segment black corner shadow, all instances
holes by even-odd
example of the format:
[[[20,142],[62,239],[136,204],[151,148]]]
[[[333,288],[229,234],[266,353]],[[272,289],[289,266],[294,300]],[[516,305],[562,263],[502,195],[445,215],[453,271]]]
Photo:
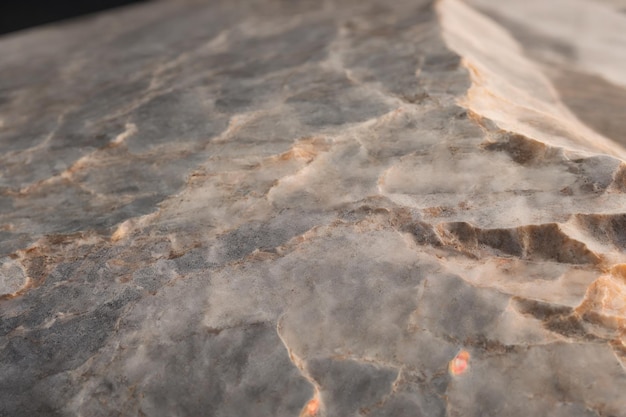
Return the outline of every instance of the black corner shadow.
[[[58,0],[0,0],[0,35],[48,23],[54,22],[125,5],[142,2],[148,0],[68,0],[64,1]]]

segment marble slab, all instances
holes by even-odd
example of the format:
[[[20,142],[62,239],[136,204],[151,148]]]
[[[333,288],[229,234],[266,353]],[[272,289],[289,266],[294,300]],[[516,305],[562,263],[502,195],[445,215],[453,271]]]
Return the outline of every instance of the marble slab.
[[[623,2],[612,0],[503,0],[295,1],[273,0],[162,0],[0,37],[0,416],[431,417],[626,416],[626,15]]]

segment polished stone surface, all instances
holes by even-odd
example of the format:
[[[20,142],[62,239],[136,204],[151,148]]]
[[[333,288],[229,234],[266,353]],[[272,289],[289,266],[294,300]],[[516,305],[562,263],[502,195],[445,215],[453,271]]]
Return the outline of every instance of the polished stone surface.
[[[452,416],[626,416],[626,154],[626,15],[622,0],[518,0],[284,1],[275,0],[199,1],[171,0],[136,6],[0,38],[0,416],[328,416]]]

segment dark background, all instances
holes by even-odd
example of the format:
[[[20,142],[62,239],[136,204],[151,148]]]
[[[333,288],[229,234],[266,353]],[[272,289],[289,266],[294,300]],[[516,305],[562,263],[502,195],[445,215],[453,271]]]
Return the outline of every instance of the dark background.
[[[42,0],[0,0],[0,34],[3,34],[39,25],[70,18],[128,4],[146,0]]]

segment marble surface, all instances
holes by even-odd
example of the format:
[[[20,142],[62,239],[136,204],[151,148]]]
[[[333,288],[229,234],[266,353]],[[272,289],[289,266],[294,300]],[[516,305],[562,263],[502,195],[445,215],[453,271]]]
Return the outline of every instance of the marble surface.
[[[616,0],[515,0],[219,1],[164,0],[6,36],[0,42],[0,416],[180,416],[253,417],[626,416],[626,142],[626,3]]]

